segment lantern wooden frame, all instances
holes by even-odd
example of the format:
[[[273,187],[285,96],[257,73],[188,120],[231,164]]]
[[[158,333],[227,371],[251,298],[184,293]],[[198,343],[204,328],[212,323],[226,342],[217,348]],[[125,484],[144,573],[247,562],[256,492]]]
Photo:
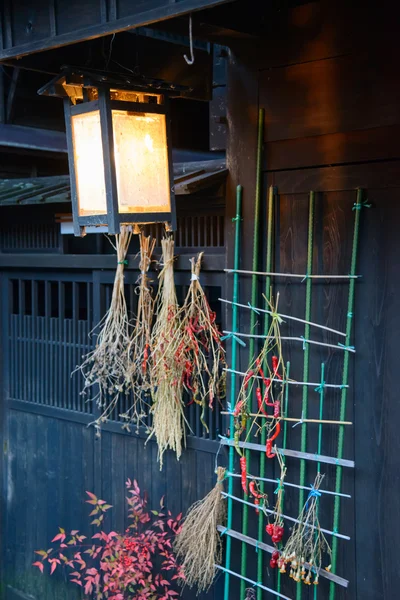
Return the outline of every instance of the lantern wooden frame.
[[[176,226],[176,215],[170,125],[170,97],[178,95],[186,88],[174,86],[161,81],[110,74],[98,71],[87,71],[70,67],[64,67],[62,73],[38,91],[38,93],[63,98],[71,185],[71,195],[74,229],[75,236],[85,235],[85,226],[107,226],[109,234],[118,234],[122,224],[130,224],[134,225],[147,223],[164,222],[168,230],[174,230]],[[166,212],[120,212],[118,197],[117,174],[114,150],[113,110],[136,114],[143,113],[165,115],[165,135],[168,166],[170,211]],[[74,150],[72,120],[75,115],[80,115],[98,110],[100,121],[106,205],[107,213],[80,215],[77,179]],[[119,95],[129,99],[125,100],[114,99]],[[138,101],[129,100],[136,95]]]

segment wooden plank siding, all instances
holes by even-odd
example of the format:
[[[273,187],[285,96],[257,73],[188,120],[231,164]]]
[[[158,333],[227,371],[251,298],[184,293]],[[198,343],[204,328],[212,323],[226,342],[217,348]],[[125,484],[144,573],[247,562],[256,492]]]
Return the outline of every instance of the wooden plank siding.
[[[351,581],[348,591],[336,588],[336,599],[388,600],[397,596],[397,569],[391,550],[400,538],[398,481],[399,463],[397,384],[395,378],[400,320],[396,302],[399,293],[400,155],[400,90],[397,74],[400,40],[393,33],[399,7],[393,1],[385,4],[321,1],[281,10],[269,18],[258,44],[239,43],[231,48],[228,69],[228,163],[230,170],[227,201],[229,218],[234,214],[235,185],[244,184],[244,203],[242,268],[251,268],[255,180],[256,124],[258,107],[265,108],[263,212],[266,216],[268,185],[275,185],[278,191],[275,225],[277,236],[273,271],[305,272],[308,192],[316,191],[316,215],[313,272],[348,273],[354,217],[352,209],[358,187],[364,188],[373,207],[362,213],[359,271],[362,277],[356,287],[354,340],[357,350],[351,369],[347,418],[355,423],[345,434],[345,457],[355,459],[355,472],[344,472],[343,489],[353,497],[342,502],[340,531],[352,537],[350,542],[339,542],[337,573]],[[342,284],[322,282],[313,288],[313,320],[345,328],[346,290]],[[280,306],[282,313],[304,315],[305,284],[281,281],[274,288],[280,291]],[[310,378],[318,382],[320,362],[324,359],[331,379],[340,381],[342,365],[336,352],[312,352]],[[334,456],[337,451],[337,429],[326,426],[323,439],[324,454]],[[302,348],[288,346],[285,351],[295,373],[302,369]],[[333,502],[324,499],[320,521],[332,525]],[[285,513],[297,516],[297,493],[286,494]],[[337,418],[338,398],[326,399],[326,418]],[[299,448],[301,427],[290,430],[288,448]],[[227,220],[228,265],[233,263],[232,224]],[[250,278],[241,279],[241,302],[250,300]],[[334,469],[327,468],[324,484],[330,490],[334,485]],[[307,449],[315,451],[316,431],[309,427]],[[235,568],[240,570],[240,544],[233,541]],[[295,586],[284,579],[282,592],[295,598]],[[298,462],[290,461],[290,481],[298,481]],[[322,582],[318,593],[322,599],[328,598],[328,587]],[[248,331],[248,314],[240,320],[240,331]],[[247,350],[241,350],[241,370],[246,370]],[[315,404],[310,400],[310,415],[317,417]],[[240,508],[233,517],[240,531]],[[294,394],[293,403],[299,410],[301,398]],[[312,481],[313,467],[308,466],[308,478]],[[267,585],[275,586],[272,573]],[[297,336],[292,325],[286,330]],[[261,242],[265,244],[265,223]],[[269,470],[266,477],[278,476]],[[311,597],[305,589],[303,598]]]

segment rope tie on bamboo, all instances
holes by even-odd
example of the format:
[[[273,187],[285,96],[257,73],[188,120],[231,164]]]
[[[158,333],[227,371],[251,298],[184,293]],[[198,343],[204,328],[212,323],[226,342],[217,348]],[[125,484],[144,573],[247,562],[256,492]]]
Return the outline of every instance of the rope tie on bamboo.
[[[279,325],[280,324],[283,322],[284,322],[282,318],[279,314],[280,313],[274,312],[273,311],[269,314],[271,314],[272,319],[278,321]]]
[[[258,315],[260,315],[261,314],[259,310],[253,306],[249,301],[248,304],[248,305],[251,310]]]
[[[342,348],[346,351],[355,352],[355,347],[353,346],[343,344],[339,342],[338,345],[338,346]]]
[[[128,260],[126,259],[121,261],[120,262],[119,260],[117,264],[120,265],[128,265]]]
[[[311,484],[310,487],[311,489],[308,495],[306,503],[306,510],[307,510],[309,503],[309,502],[312,498],[316,498],[317,500],[320,496],[321,498],[321,492],[317,489],[315,488],[313,484]]]
[[[302,411],[301,419],[292,426],[292,428],[294,428],[298,426],[299,425],[305,424],[304,423],[304,412]]]
[[[278,486],[277,484],[277,488],[274,490],[274,494],[278,494],[283,488],[283,483],[281,479],[279,478],[276,479]]]
[[[355,202],[353,206],[352,210],[360,210],[364,207],[366,208],[370,208],[371,206],[371,204],[367,201],[369,200],[365,200],[361,202]]]
[[[199,281],[199,277],[196,273],[192,273],[191,276],[191,281]]]
[[[241,346],[246,347],[246,343],[234,334],[232,333],[227,334],[229,335],[223,336],[221,337],[221,341],[223,341],[231,339],[240,344]]]

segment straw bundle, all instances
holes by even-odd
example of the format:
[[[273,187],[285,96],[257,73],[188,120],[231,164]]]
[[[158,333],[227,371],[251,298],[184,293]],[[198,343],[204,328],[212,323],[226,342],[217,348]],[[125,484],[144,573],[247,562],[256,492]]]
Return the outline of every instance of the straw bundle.
[[[95,349],[83,357],[84,361],[76,370],[80,370],[84,377],[84,387],[81,393],[85,395],[88,389],[98,384],[98,391],[94,399],[103,411],[102,415],[96,422],[97,427],[108,418],[116,403],[121,392],[128,392],[130,384],[126,379],[127,365],[127,349],[129,342],[129,326],[126,302],[124,292],[124,267],[127,262],[126,258],[132,234],[131,228],[122,225],[121,233],[115,236],[115,249],[117,253],[117,267],[110,306],[103,318],[97,326],[100,330],[97,339]]]
[[[126,419],[127,425],[131,422],[138,426],[143,423],[146,415],[144,396],[149,393],[151,385],[151,366],[152,356],[151,331],[154,314],[154,301],[148,273],[151,263],[151,259],[155,244],[155,240],[147,237],[141,232],[139,236],[140,248],[140,275],[137,281],[138,306],[135,322],[128,348],[128,360],[127,383],[132,388],[133,400],[131,407],[120,416]]]
[[[204,499],[193,504],[186,516],[182,528],[175,541],[174,548],[178,558],[182,561],[182,567],[185,577],[185,582],[189,587],[197,586],[198,592],[207,591],[212,584],[216,573],[216,564],[220,564],[222,560],[222,545],[220,536],[217,530],[217,525],[225,525],[226,513],[225,501],[221,494],[225,472],[225,468],[219,467],[217,471],[217,482],[215,486]]]
[[[179,460],[182,450],[182,441],[185,437],[185,424],[183,396],[183,366],[175,357],[180,327],[179,310],[176,295],[173,266],[174,254],[174,240],[165,237],[162,241],[163,268],[159,276],[160,287],[157,297],[156,321],[152,333],[151,344],[153,351],[153,360],[151,370],[151,382],[153,402],[151,410],[153,417],[153,422],[150,436],[155,435],[158,446],[158,457],[161,469],[163,465],[163,455],[168,448],[173,450]]]

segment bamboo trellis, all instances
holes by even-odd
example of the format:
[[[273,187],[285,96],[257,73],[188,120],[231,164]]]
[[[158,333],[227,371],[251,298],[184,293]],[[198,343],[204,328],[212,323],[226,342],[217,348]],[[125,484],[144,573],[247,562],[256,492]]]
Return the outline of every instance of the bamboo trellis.
[[[351,538],[339,532],[341,499],[352,497],[342,491],[342,472],[345,467],[354,467],[354,462],[343,457],[344,430],[353,423],[345,420],[349,385],[349,356],[356,351],[351,342],[354,303],[355,283],[359,277],[356,272],[361,207],[368,206],[363,197],[363,191],[359,190],[353,207],[355,217],[350,271],[348,275],[332,275],[331,278],[348,284],[349,289],[345,332],[330,329],[311,320],[312,288],[313,282],[329,279],[328,275],[316,275],[312,274],[314,219],[316,196],[315,192],[310,192],[308,209],[307,262],[304,276],[292,274],[297,277],[302,277],[305,283],[305,310],[304,319],[287,315],[278,315],[284,318],[296,320],[304,325],[304,336],[299,337],[303,342],[303,363],[302,382],[290,379],[290,363],[286,363],[285,378],[284,394],[282,413],[283,433],[280,451],[284,462],[288,456],[300,459],[299,484],[284,483],[299,489],[299,514],[304,505],[305,493],[311,490],[306,484],[306,465],[309,460],[316,462],[318,474],[323,463],[333,464],[336,468],[336,482],[334,490],[321,490],[321,495],[330,494],[334,497],[334,511],[331,530],[320,530],[332,536],[332,572],[320,571],[320,576],[330,581],[330,600],[334,600],[336,584],[347,588],[349,582],[335,573],[337,564],[338,540]],[[234,268],[225,270],[233,275],[233,300],[220,299],[225,303],[232,306],[232,325],[230,331],[225,332],[233,345],[229,371],[231,376],[230,405],[226,414],[230,414],[230,437],[221,439],[222,444],[229,446],[228,491],[224,494],[227,499],[228,509],[227,528],[220,528],[220,533],[226,536],[226,565],[220,568],[225,574],[224,600],[230,600],[230,578],[235,577],[240,578],[240,600],[244,599],[247,585],[250,581],[257,591],[257,600],[262,600],[265,591],[277,598],[287,598],[281,593],[282,577],[278,569],[276,590],[266,583],[266,570],[263,559],[264,552],[272,552],[277,549],[264,543],[264,514],[261,510],[258,519],[257,539],[248,535],[248,512],[254,504],[246,493],[241,499],[233,494],[233,479],[240,476],[235,471],[235,445],[244,449],[249,471],[259,457],[259,473],[247,477],[258,481],[260,492],[264,493],[265,483],[277,481],[265,476],[266,461],[265,457],[266,427],[260,426],[260,443],[234,441],[234,411],[237,399],[237,379],[247,374],[237,369],[239,345],[244,346],[243,337],[248,343],[249,365],[254,359],[256,340],[268,337],[269,327],[274,314],[272,309],[257,307],[259,276],[265,276],[265,298],[271,298],[273,278],[292,275],[273,271],[274,218],[277,190],[271,186],[268,196],[267,245],[265,272],[258,270],[258,246],[261,184],[258,171],[254,228],[253,264],[251,272],[240,268],[240,241],[242,188],[238,186],[235,223],[236,223]],[[309,381],[310,365],[310,330],[314,326],[346,338],[344,344],[328,345],[343,350],[343,371],[341,382],[325,382],[325,365],[321,363],[321,374],[319,383]],[[340,388],[340,413],[338,420],[324,419],[324,408],[326,388]],[[338,427],[336,456],[322,456],[323,427],[326,423]],[[291,419],[288,415],[290,389],[293,384],[302,386],[301,419]],[[241,275],[251,275],[252,286],[251,301],[247,305],[239,302],[239,283]],[[291,420],[302,425],[299,450],[287,448],[288,428]],[[231,565],[231,538],[239,540],[242,545],[240,573],[233,572]],[[247,551],[249,545],[257,548],[257,582],[248,576]],[[239,312],[241,308],[250,310],[250,334],[239,331]],[[307,452],[307,430],[309,426],[317,426],[317,452]],[[242,532],[232,530],[232,518],[234,507],[242,505]],[[315,391],[319,396],[318,419],[308,419],[309,402],[315,399],[309,395]],[[254,335],[256,319],[264,313],[264,335]],[[259,120],[259,140],[257,165],[261,165],[261,150],[260,133],[264,117],[260,111]],[[255,411],[248,414],[264,423],[269,418]],[[298,585],[296,591],[297,600],[301,599],[304,586]],[[283,515],[284,520],[296,522],[295,516]],[[314,599],[318,598],[318,586],[314,586]],[[274,510],[266,509],[266,514],[273,514]],[[281,338],[290,341],[295,338]]]

